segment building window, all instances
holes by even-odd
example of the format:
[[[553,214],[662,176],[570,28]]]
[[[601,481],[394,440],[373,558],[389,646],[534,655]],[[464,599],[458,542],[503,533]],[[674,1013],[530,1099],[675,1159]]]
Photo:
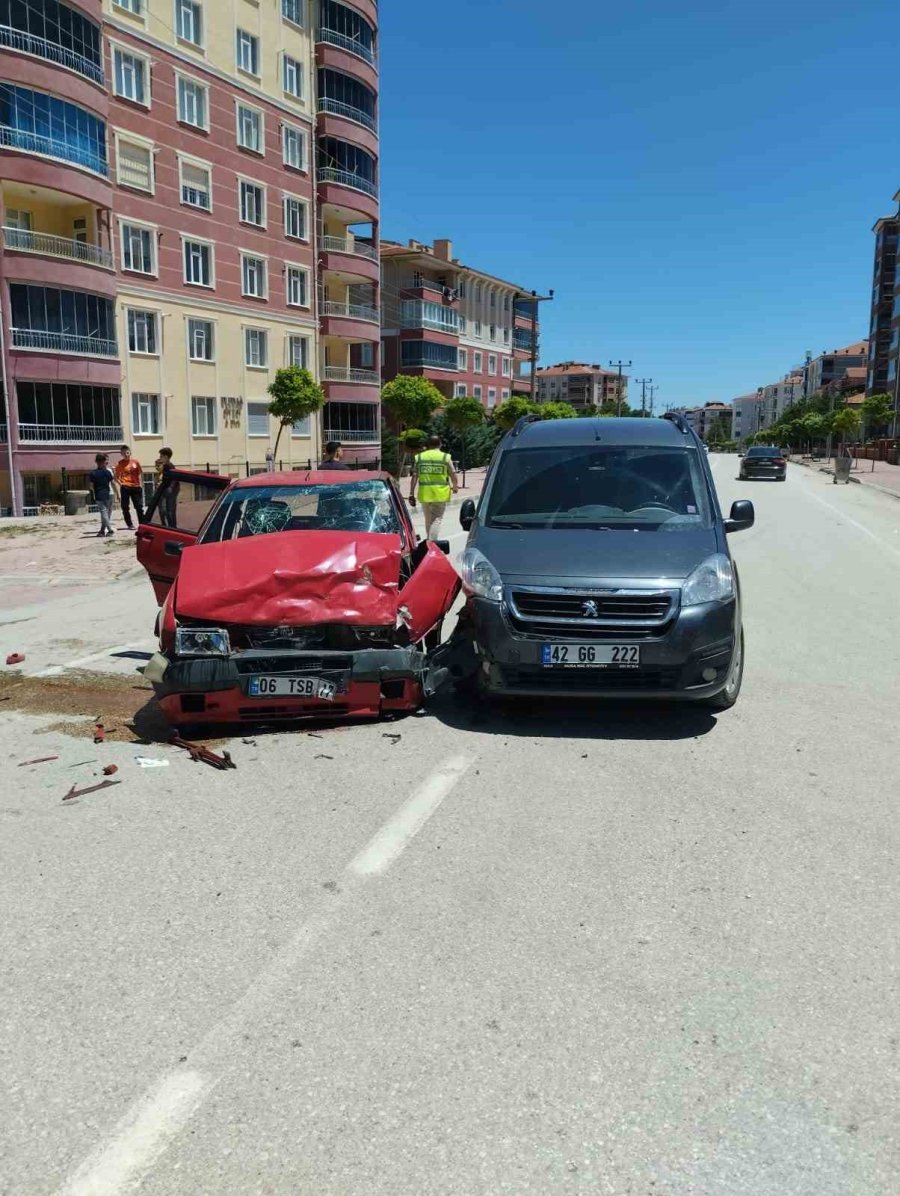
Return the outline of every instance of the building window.
[[[306,138],[303,131],[290,125],[284,125],[282,132],[283,162],[285,166],[298,170],[306,170]]]
[[[309,337],[300,335],[290,335],[288,339],[288,365],[309,369]]]
[[[178,75],[177,80],[177,92],[178,118],[181,122],[200,129],[207,129],[207,113],[208,109],[207,88],[203,85],[191,79]]]
[[[269,418],[268,405],[263,402],[247,402],[247,427],[248,435],[252,437],[269,437]]]
[[[253,328],[245,328],[245,365],[254,368],[268,368],[268,343],[266,330]]]
[[[147,64],[145,59],[115,47],[113,53],[114,79],[114,89],[116,95],[142,105],[147,105]]]
[[[142,15],[143,11],[143,0],[113,0],[114,7],[138,16]]]
[[[504,357],[502,361],[502,377],[511,377],[511,371],[512,363],[510,358]]]
[[[215,436],[217,431],[216,416],[216,401],[214,397],[204,397],[192,396],[191,400],[192,420],[192,435],[196,437],[208,437]]]
[[[483,373],[483,354],[476,350],[473,355],[473,371],[477,374]]]
[[[286,236],[295,239],[306,239],[306,202],[292,196],[284,196],[284,231]]]
[[[497,374],[497,356],[491,353],[488,357],[488,373],[493,376]]]
[[[154,189],[153,154],[150,146],[133,142],[117,136],[117,184],[131,188],[152,193]]]
[[[183,41],[199,47],[203,45],[202,7],[198,0],[176,0],[176,18],[177,36]]]
[[[493,407],[496,403],[497,391],[495,387],[490,387],[487,392],[488,404],[488,408]]]
[[[157,313],[150,311],[129,309],[127,313],[128,341],[129,351],[133,353],[152,355],[157,355]]]
[[[480,320],[474,320],[474,334],[476,338],[481,338],[482,334],[482,324]]]
[[[296,99],[303,99],[303,75],[302,64],[292,57],[285,55],[283,59],[283,89],[285,93]]]
[[[496,309],[496,293],[492,290],[490,293],[489,301],[489,305],[491,309]]]
[[[467,397],[468,389],[466,383],[457,383],[455,390],[455,397]]]
[[[32,228],[32,216],[31,212],[24,210],[7,208],[5,214],[5,223],[6,227],[20,230],[26,232],[30,232]]]
[[[426,340],[401,341],[401,366],[452,371],[457,371],[457,351],[453,346]]]
[[[240,103],[237,108],[237,140],[239,146],[260,154],[264,153],[263,126],[263,119],[260,111]]]
[[[122,437],[119,388],[49,382],[30,382],[21,379],[16,383],[20,426],[20,439],[27,439],[29,430],[22,425],[47,425],[88,429],[87,435],[100,435],[114,440]]]
[[[159,395],[135,391],[132,395],[132,424],[135,435],[158,435],[160,430],[159,419]]]
[[[480,401],[482,398],[482,385],[473,385],[473,397]]]
[[[303,307],[308,306],[308,279],[307,272],[304,268],[293,266],[288,266],[286,276],[287,305]]]
[[[236,62],[238,69],[255,77],[259,77],[259,39],[245,30],[237,28],[236,35]]]
[[[186,206],[195,207],[205,211],[211,211],[211,172],[209,167],[181,160],[180,164],[181,182],[181,203]]]
[[[242,222],[262,227],[265,225],[266,196],[264,188],[256,184],[241,180],[239,185],[240,195],[240,218]]]
[[[458,349],[458,368],[462,371],[466,371],[468,368],[468,352],[464,349]]]
[[[2,129],[4,146],[71,162],[104,176],[108,174],[105,123],[76,105],[27,88],[5,83],[0,90],[0,125]]]
[[[10,282],[9,289],[12,318],[10,332],[14,347],[59,349],[63,351],[84,352],[106,356],[117,356],[115,301],[88,293]]]
[[[506,294],[503,299],[503,312],[510,312],[510,295]]]
[[[155,274],[155,251],[156,238],[153,230],[136,225],[121,223],[122,265],[124,270],[151,275]]]
[[[214,326],[212,322],[203,319],[189,318],[188,323],[188,349],[190,359],[195,361],[212,362],[214,358]]]
[[[489,338],[492,342],[496,340],[496,327],[494,324],[490,324],[489,329]]]
[[[510,392],[508,388],[504,388],[501,393],[502,400],[504,401],[508,400],[510,396]]]
[[[208,243],[190,240],[184,240],[184,279],[186,284],[208,287],[213,287],[213,266],[212,247]]]
[[[242,294],[247,297],[266,298],[267,292],[267,264],[265,259],[253,256],[241,254],[242,270]]]
[[[303,26],[303,6],[304,0],[281,0],[281,9],[283,18],[298,26]]]

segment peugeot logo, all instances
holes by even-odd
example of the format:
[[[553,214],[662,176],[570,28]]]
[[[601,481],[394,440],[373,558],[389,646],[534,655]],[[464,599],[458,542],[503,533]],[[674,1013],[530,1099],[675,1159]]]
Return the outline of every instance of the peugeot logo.
[[[587,599],[582,604],[582,612],[585,617],[594,618],[599,618],[599,609],[597,603],[591,599]]]

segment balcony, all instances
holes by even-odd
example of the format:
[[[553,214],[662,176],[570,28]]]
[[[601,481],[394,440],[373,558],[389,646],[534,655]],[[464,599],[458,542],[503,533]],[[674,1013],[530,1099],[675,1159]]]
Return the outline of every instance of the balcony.
[[[369,306],[336,301],[325,300],[320,305],[320,315],[328,317],[339,317],[370,322],[377,324],[380,322],[380,315],[377,308]]]
[[[425,290],[430,291],[442,297],[446,297],[451,293],[455,293],[453,288],[448,284],[419,276],[414,276],[405,280],[402,285],[402,289],[407,290]]]
[[[362,125],[373,132],[377,132],[377,123],[374,115],[369,113],[362,109],[328,97],[323,96],[318,99],[317,109],[319,113],[326,113],[340,117]]]
[[[4,226],[2,230],[3,244],[6,250],[29,253],[74,261],[79,263],[98,266],[110,270],[114,269],[114,259],[111,251],[96,245],[50,234],[12,227]]]
[[[0,47],[41,58],[71,70],[99,85],[104,85],[104,73],[101,65],[82,55],[45,39],[4,25],[0,25]]]
[[[12,327],[10,331],[12,338],[12,347],[18,349],[33,350],[57,353],[69,353],[89,356],[118,357],[118,349],[116,340],[110,339],[43,330]]]
[[[317,41],[327,43],[356,56],[374,66],[376,61],[375,54],[373,50],[347,35],[331,29],[319,28]]]
[[[379,252],[375,245],[362,240],[326,235],[322,235],[320,239],[320,245],[325,252],[335,252],[355,256],[364,257],[377,262],[379,258]]]
[[[454,308],[433,302],[418,300],[403,300],[401,304],[401,327],[405,329],[427,329],[453,336],[459,335],[462,324],[462,318]]]
[[[106,444],[121,441],[123,437],[122,425],[71,425],[19,423],[18,428],[19,442],[33,442],[63,444],[77,443],[82,444]]]
[[[378,429],[359,430],[351,431],[344,429],[336,429],[325,427],[324,432],[324,441],[337,441],[344,444],[351,443],[379,443],[382,435]]]
[[[344,383],[380,386],[380,375],[374,370],[352,368],[340,366],[326,366],[322,368],[321,378],[323,382]]]
[[[334,184],[356,190],[377,199],[377,186],[373,181],[361,175],[344,170],[330,167],[320,167],[317,171],[317,183],[322,184]]]
[[[43,156],[70,163],[88,170],[104,178],[108,178],[109,170],[107,162],[98,154],[75,144],[5,125],[0,127],[0,148],[7,148]]]

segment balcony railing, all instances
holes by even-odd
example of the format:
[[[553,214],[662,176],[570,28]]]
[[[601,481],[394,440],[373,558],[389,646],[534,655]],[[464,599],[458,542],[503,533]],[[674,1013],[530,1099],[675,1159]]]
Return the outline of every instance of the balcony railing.
[[[108,176],[108,163],[97,154],[71,143],[9,126],[3,124],[0,128],[0,147],[14,149],[65,161],[84,168],[104,177]]]
[[[328,252],[335,252],[364,257],[374,261],[378,261],[379,255],[377,247],[363,240],[339,237],[328,235],[323,235],[320,241],[322,248]]]
[[[318,101],[318,112],[332,114],[362,125],[374,132],[377,130],[377,123],[374,115],[362,109],[328,97],[320,97]]]
[[[318,34],[318,41],[328,43],[359,57],[371,65],[375,65],[375,55],[373,50],[345,34],[330,29],[320,28]]]
[[[0,25],[0,47],[42,58],[67,68],[101,85],[104,83],[104,73],[101,65],[82,55],[45,39],[4,25]]]
[[[317,181],[321,184],[327,184],[331,183],[357,190],[377,198],[377,188],[375,183],[363,176],[352,172],[330,167],[320,167],[317,171]]]
[[[401,325],[404,329],[425,329],[432,330],[449,335],[458,335],[460,331],[460,319],[437,319],[424,315],[403,317]],[[456,315],[452,309],[447,309],[450,316]]]
[[[320,314],[324,316],[333,316],[342,317],[376,323],[380,322],[379,310],[371,306],[332,301],[323,301],[320,305]]]
[[[324,366],[322,370],[322,381],[327,382],[349,383],[371,385],[380,385],[380,380],[379,374],[373,370],[343,367],[339,366]]]
[[[444,297],[445,292],[453,291],[455,289],[448,284],[443,284],[437,281],[419,276],[419,277],[414,276],[406,280],[402,285],[405,290],[413,289],[430,291]]]
[[[40,350],[93,356],[118,357],[117,341],[112,339],[32,329],[10,328],[13,348]]]
[[[376,443],[380,441],[381,435],[380,431],[376,429],[371,429],[351,431],[344,429],[324,428],[324,441],[336,441],[344,443]]]
[[[104,444],[121,441],[123,436],[122,425],[67,425],[20,423],[18,427],[19,441],[24,442]]]
[[[114,260],[112,252],[99,246],[77,240],[15,227],[3,226],[2,231],[4,246],[7,250],[25,252],[54,257],[100,266],[107,269],[114,269]]]

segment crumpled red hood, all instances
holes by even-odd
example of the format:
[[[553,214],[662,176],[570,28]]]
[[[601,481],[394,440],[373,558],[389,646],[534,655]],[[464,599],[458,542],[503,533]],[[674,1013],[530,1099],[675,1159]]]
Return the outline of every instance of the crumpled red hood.
[[[175,607],[178,616],[227,624],[291,626],[332,622],[370,626],[395,624],[397,616],[402,541],[398,535],[332,531],[301,532],[289,531],[185,548],[178,571]]]

